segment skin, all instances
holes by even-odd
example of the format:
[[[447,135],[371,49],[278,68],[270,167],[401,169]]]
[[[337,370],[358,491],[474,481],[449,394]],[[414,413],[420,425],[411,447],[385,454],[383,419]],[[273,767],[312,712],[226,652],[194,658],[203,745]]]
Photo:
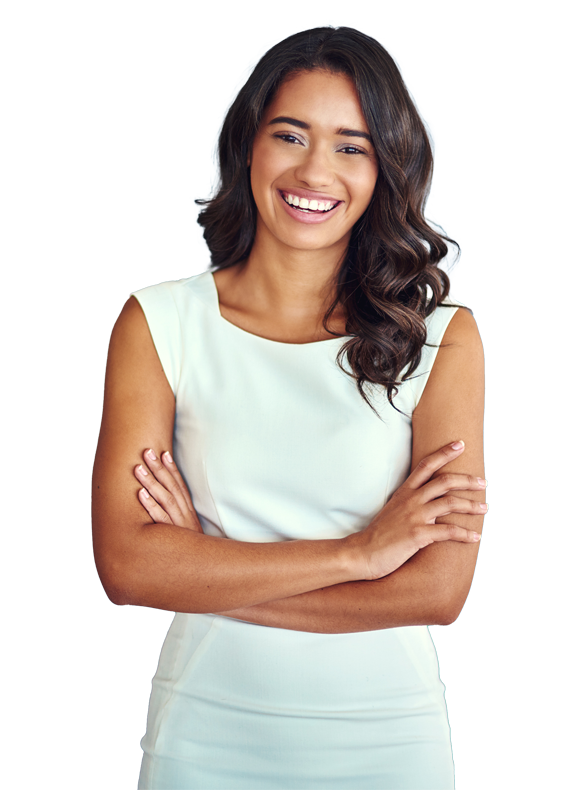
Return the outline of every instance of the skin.
[[[480,504],[484,496],[482,434],[483,408],[483,354],[475,323],[469,313],[460,309],[451,321],[426,388],[413,417],[413,473],[366,529],[345,539],[257,544],[215,538],[203,535],[188,492],[170,455],[159,452],[171,446],[176,405],[138,302],[132,298],[126,304],[113,330],[108,358],[103,419],[93,477],[93,516],[95,556],[99,575],[112,601],[185,612],[216,612],[254,622],[305,631],[343,632],[419,624],[450,623],[457,617],[467,596],[474,570],[485,505]],[[222,316],[247,331],[281,342],[301,343],[327,339],[321,320],[332,296],[332,282],[348,242],[350,230],[370,201],[378,172],[371,143],[363,137],[345,136],[344,129],[369,133],[353,87],[347,77],[312,71],[284,83],[264,116],[251,155],[251,179],[259,215],[255,245],[245,264],[215,273]],[[282,204],[280,193],[292,190],[331,196],[338,206],[322,223],[308,224],[293,217]],[[330,327],[344,333],[344,315],[337,309]],[[299,120],[302,127],[275,120],[281,117]],[[450,446],[460,436],[466,445]]]

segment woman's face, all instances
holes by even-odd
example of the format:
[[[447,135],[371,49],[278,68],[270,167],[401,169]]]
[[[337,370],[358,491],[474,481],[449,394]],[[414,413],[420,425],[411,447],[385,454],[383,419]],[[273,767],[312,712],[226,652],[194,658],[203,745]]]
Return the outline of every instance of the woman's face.
[[[348,242],[352,228],[368,206],[373,194],[378,172],[377,160],[355,88],[348,77],[323,71],[302,72],[285,81],[266,110],[255,139],[251,156],[251,185],[258,212],[256,241],[268,241],[298,250],[320,250],[334,247],[340,255]]]

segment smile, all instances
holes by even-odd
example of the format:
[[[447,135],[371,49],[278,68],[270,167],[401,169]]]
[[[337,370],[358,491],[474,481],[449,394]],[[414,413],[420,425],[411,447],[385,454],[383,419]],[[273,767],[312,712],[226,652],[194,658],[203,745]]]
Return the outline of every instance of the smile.
[[[329,201],[309,200],[306,198],[301,198],[290,193],[281,193],[283,200],[290,206],[302,212],[310,212],[325,213],[334,209],[340,201]]]
[[[326,222],[337,213],[338,207],[342,205],[344,201],[340,200],[314,200],[278,190],[278,195],[282,206],[288,215],[298,222],[308,225],[316,225],[322,222]]]

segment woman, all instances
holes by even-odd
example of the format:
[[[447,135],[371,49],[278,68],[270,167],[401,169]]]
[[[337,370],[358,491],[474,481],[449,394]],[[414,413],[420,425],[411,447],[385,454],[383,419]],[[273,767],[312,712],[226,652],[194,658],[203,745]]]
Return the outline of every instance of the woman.
[[[453,767],[445,702],[428,625],[451,623],[459,614],[471,585],[485,506],[482,451],[483,380],[481,343],[470,312],[447,304],[448,279],[436,266],[447,251],[445,240],[422,217],[433,165],[427,135],[393,61],[376,41],[350,28],[320,28],[292,36],[266,53],[228,112],[220,138],[221,185],[200,215],[215,271],[142,290],[128,300],[113,331],[108,361],[103,422],[94,473],[95,556],[103,584],[112,601],[177,611],[163,648],[152,690],[140,783],[141,788],[430,788],[453,788]],[[133,470],[139,489],[129,483]]]

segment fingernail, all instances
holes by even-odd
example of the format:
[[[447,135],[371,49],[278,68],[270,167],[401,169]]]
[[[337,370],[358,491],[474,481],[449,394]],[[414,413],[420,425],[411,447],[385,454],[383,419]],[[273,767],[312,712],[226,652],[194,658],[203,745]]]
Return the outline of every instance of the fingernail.
[[[157,460],[157,457],[152,449],[149,449],[146,453],[147,457],[151,460],[153,461]]]
[[[476,542],[480,540],[481,539],[481,535],[479,533],[473,532],[473,538]]]
[[[139,465],[138,467],[138,471],[143,475],[146,476],[149,474],[143,465]]]
[[[483,487],[487,487],[487,482],[485,479],[481,478],[477,478],[477,481],[479,485]]]
[[[144,489],[141,489],[139,493],[144,499],[148,499],[150,496],[147,490],[143,488]]]
[[[452,449],[457,450],[462,448],[465,446],[463,441],[461,440],[455,442],[451,444]]]
[[[164,454],[164,455],[166,459],[169,463],[173,463],[173,460],[171,455],[167,450]]]
[[[482,510],[486,511],[488,510],[488,506],[487,503],[480,503],[480,507]]]

